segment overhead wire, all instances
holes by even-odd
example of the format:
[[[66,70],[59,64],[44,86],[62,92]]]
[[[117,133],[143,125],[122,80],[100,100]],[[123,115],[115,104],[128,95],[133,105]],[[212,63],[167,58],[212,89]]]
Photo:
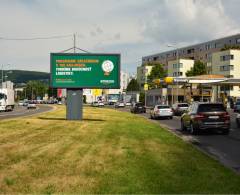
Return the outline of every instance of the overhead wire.
[[[57,36],[41,37],[25,38],[15,38],[1,37],[0,35],[0,40],[4,40],[15,41],[26,41],[37,40],[52,39],[58,39],[72,37],[72,35],[59,35]]]

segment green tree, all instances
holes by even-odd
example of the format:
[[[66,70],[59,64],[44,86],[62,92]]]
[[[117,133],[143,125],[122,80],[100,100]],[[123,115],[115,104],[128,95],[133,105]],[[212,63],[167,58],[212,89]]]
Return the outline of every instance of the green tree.
[[[147,64],[148,67],[148,65],[153,66],[153,67],[148,77],[148,83],[152,83],[154,79],[159,79],[165,77],[167,72],[166,71],[163,67],[164,65],[157,62],[152,62],[154,63]]]
[[[39,97],[43,98],[44,96],[48,91],[48,86],[44,83],[40,81],[29,81],[26,86],[26,87],[23,92],[24,96],[26,95],[26,98],[29,99],[37,99],[37,97]]]
[[[187,77],[192,76],[202,75],[207,73],[207,69],[206,65],[202,62],[198,60],[194,62],[194,66],[188,71],[187,70],[186,75]]]
[[[129,83],[126,90],[129,91],[139,91],[140,90],[139,85],[136,79],[132,79]]]

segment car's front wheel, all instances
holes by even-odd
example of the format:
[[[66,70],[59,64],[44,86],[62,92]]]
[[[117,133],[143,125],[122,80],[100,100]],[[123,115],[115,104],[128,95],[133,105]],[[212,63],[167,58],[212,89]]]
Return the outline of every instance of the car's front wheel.
[[[230,131],[229,129],[224,129],[222,132],[223,135],[228,135]]]

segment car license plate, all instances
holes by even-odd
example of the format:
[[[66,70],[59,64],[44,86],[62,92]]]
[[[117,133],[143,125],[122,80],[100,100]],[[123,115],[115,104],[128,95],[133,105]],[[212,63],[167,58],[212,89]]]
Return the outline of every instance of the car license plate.
[[[219,116],[209,116],[209,119],[219,119]]]
[[[142,109],[142,107],[139,107],[139,109]]]

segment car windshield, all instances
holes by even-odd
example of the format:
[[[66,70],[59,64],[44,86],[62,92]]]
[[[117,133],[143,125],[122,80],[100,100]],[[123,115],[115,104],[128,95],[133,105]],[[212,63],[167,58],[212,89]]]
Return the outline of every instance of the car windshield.
[[[188,104],[179,104],[178,107],[188,107]]]
[[[224,104],[201,104],[203,105],[199,105],[198,112],[215,112],[222,111],[226,111],[226,110],[223,105]]]
[[[141,103],[137,103],[136,106],[143,106],[143,104]]]
[[[157,106],[158,109],[164,109],[171,108],[169,106],[165,105],[160,105],[162,106]]]

